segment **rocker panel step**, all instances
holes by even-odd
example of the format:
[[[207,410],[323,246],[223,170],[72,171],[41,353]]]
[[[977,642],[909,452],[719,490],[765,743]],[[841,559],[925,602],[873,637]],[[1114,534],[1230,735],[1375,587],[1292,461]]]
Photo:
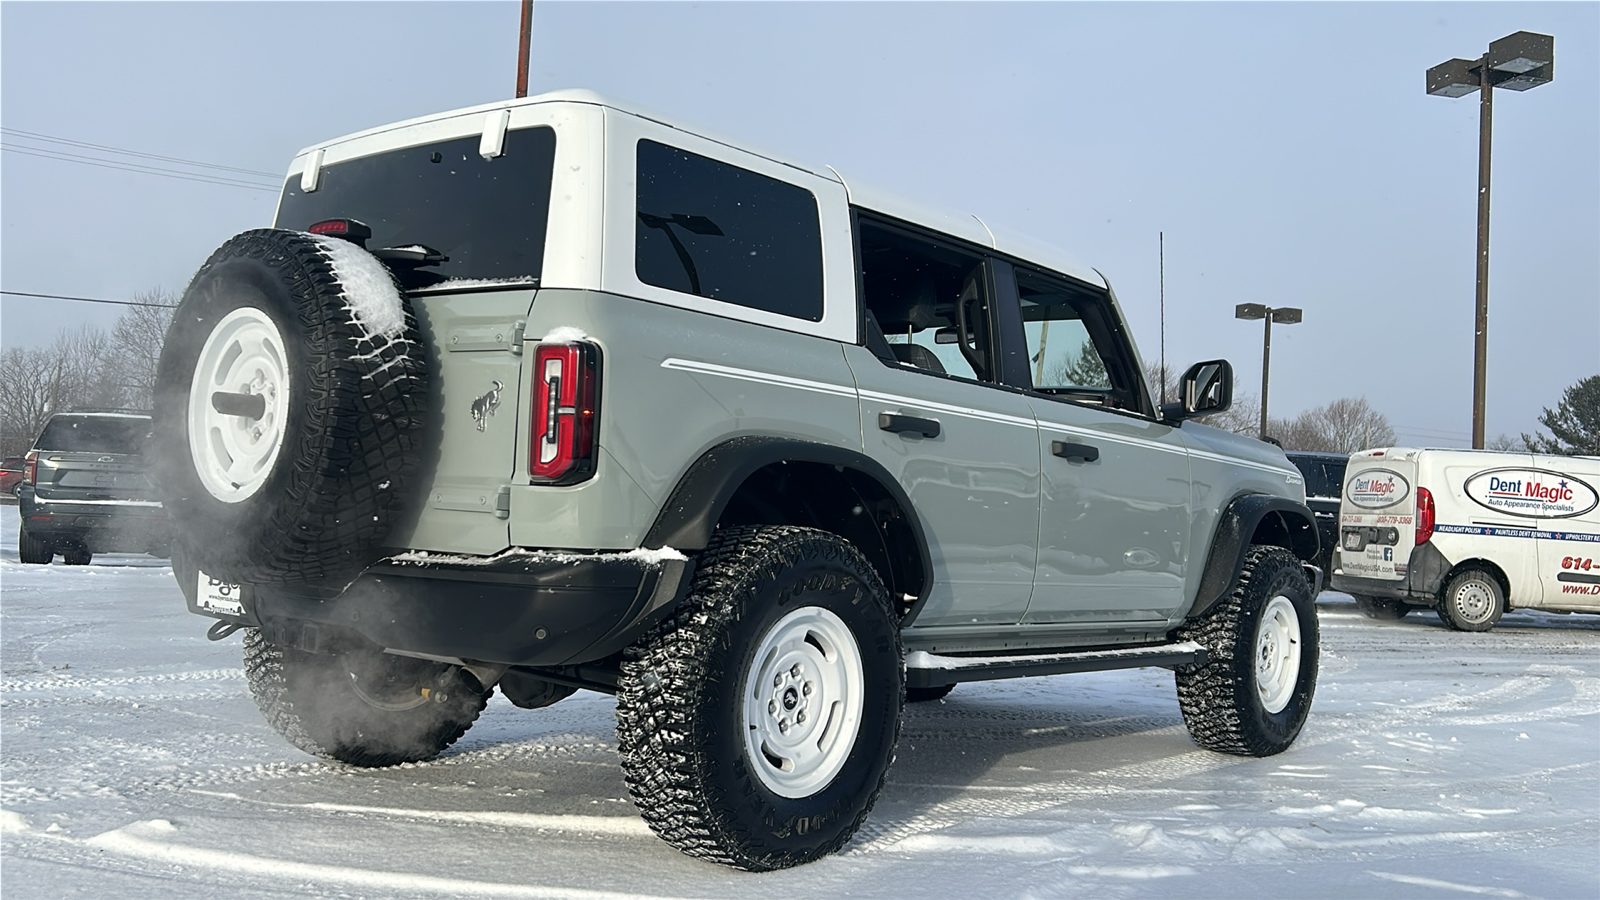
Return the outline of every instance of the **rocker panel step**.
[[[1205,648],[1191,641],[1172,644],[1116,649],[1008,656],[959,657],[937,655],[923,651],[914,651],[906,656],[906,683],[908,687],[934,687],[965,682],[1144,667],[1167,667],[1204,664],[1207,654]]]

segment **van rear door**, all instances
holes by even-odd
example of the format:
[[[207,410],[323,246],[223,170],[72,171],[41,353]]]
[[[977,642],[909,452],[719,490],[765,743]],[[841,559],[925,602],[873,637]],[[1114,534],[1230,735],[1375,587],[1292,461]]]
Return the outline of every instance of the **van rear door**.
[[[1337,566],[1344,575],[1399,582],[1405,579],[1415,538],[1415,490],[1417,478],[1416,451],[1384,451],[1365,451],[1350,457],[1341,498]]]

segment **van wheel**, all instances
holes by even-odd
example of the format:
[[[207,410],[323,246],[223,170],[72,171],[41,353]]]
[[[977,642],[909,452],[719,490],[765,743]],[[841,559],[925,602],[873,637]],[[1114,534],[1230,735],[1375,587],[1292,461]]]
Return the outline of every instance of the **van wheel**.
[[[259,229],[236,235],[211,255],[186,290],[165,339],[156,374],[154,475],[180,541],[188,546],[202,571],[230,581],[263,584],[348,578],[375,560],[404,507],[419,460],[426,401],[426,365],[414,315],[380,261],[342,240],[276,229]]]
[[[1454,576],[1447,585],[1437,610],[1440,619],[1453,629],[1471,632],[1485,632],[1493,628],[1504,613],[1506,604],[1504,591],[1496,577],[1484,569],[1468,569]]]
[[[1175,669],[1179,705],[1193,740],[1202,747],[1224,753],[1262,757],[1282,752],[1295,741],[1309,713],[1318,673],[1319,645],[1318,622],[1310,585],[1298,560],[1285,548],[1256,545],[1249,549],[1235,591],[1179,630],[1179,639],[1197,642],[1209,652],[1205,664]]]
[[[721,529],[701,556],[689,596],[673,615],[625,651],[617,708],[617,727],[626,784],[645,821],[659,836],[686,854],[753,871],[779,869],[812,861],[842,847],[865,819],[882,787],[898,737],[904,687],[899,625],[891,599],[874,569],[853,545],[836,535],[809,528],[760,526]]]
[[[1384,598],[1379,598],[1366,595],[1353,595],[1358,608],[1366,617],[1378,620],[1397,620],[1405,617],[1415,607],[1406,602]]]
[[[374,646],[348,647],[337,653],[311,653],[267,641],[255,627],[244,631],[244,669],[252,696],[269,724],[293,745],[306,752],[359,767],[381,767],[431,759],[464,735],[485,707],[489,694],[458,667],[389,654]]]
[[[19,530],[18,545],[18,555],[20,563],[29,564],[49,564],[54,556],[54,548],[51,543],[43,539],[33,537],[25,527]]]

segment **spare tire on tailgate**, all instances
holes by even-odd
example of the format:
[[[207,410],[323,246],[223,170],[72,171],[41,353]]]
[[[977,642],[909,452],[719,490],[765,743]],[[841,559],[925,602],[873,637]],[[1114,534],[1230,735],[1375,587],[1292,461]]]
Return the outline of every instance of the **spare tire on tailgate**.
[[[417,467],[426,409],[426,362],[412,311],[384,265],[357,245],[334,238],[276,229],[257,229],[235,236],[215,251],[191,281],[175,313],[158,365],[155,404],[156,478],[185,554],[209,575],[231,581],[261,584],[349,578],[377,558],[409,495]]]

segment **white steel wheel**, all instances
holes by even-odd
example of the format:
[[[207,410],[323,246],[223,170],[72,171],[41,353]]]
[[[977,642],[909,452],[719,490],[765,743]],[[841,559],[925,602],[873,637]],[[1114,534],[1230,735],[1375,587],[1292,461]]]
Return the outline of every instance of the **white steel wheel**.
[[[283,335],[267,313],[254,307],[241,307],[227,314],[214,327],[202,347],[194,371],[187,412],[189,450],[200,482],[215,499],[235,504],[254,495],[266,481],[283,447],[290,399],[290,370]]]
[[[757,647],[744,679],[743,729],[749,762],[762,783],[775,794],[788,798],[806,797],[828,786],[851,755],[860,725],[864,680],[862,658],[853,633],[835,613],[812,605],[787,614],[772,626]]]
[[[1263,708],[1268,714],[1276,714],[1285,708],[1294,694],[1301,667],[1301,637],[1298,616],[1292,601],[1287,596],[1277,595],[1271,599],[1264,610],[1258,627],[1253,658],[1256,691]]]
[[[1454,606],[1454,610],[1462,621],[1472,624],[1480,624],[1488,620],[1497,608],[1498,602],[1488,584],[1481,580],[1469,580],[1463,582],[1454,590],[1449,599]]]

